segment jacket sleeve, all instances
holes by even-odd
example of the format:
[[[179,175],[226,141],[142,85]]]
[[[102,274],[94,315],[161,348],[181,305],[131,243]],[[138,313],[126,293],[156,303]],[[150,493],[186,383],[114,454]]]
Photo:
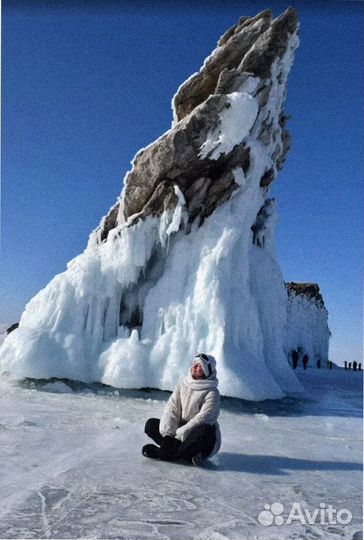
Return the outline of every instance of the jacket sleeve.
[[[180,395],[180,384],[178,383],[168,401],[161,418],[159,428],[160,434],[163,436],[174,436],[181,419],[182,411]]]
[[[182,426],[177,429],[175,436],[178,440],[184,441],[195,427],[202,424],[215,424],[219,415],[220,409],[220,395],[218,391],[213,391],[208,393],[202,405],[200,410],[189,422]]]

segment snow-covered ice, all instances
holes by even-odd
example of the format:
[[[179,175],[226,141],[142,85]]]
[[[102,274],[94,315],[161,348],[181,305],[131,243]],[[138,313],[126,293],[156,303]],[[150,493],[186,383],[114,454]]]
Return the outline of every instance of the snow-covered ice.
[[[328,313],[325,307],[318,304],[320,303],[311,300],[304,295],[294,295],[290,294],[288,300],[287,308],[288,316],[288,323],[286,327],[285,346],[287,353],[301,346],[311,359],[320,359],[326,361],[328,358],[328,346],[330,335],[330,331],[327,323],[328,317]]]
[[[20,327],[8,336],[1,349],[0,371],[8,372],[17,377],[49,378],[53,376],[80,380],[85,382],[98,381],[118,387],[131,388],[148,386],[170,391],[187,368],[191,359],[198,351],[206,351],[218,358],[220,387],[223,394],[253,400],[284,397],[285,393],[300,391],[300,385],[288,364],[283,346],[285,335],[287,295],[282,274],[276,259],[268,225],[266,233],[267,239],[264,250],[252,244],[251,226],[264,201],[259,185],[247,174],[247,181],[229,203],[218,207],[201,228],[192,230],[189,235],[182,234],[177,242],[170,245],[167,260],[161,252],[157,257],[163,270],[158,279],[134,286],[142,280],[143,267],[151,255],[156,237],[168,246],[166,231],[176,227],[176,219],[182,219],[180,205],[165,220],[151,219],[120,231],[122,241],[109,241],[99,246],[91,246],[68,264],[68,271],[57,276],[31,300],[21,318]],[[139,305],[143,296],[143,326],[132,330],[118,325],[121,302],[132,309]],[[258,144],[253,154],[257,162],[254,171],[264,170],[265,165]],[[246,197],[245,210],[240,211]]]
[[[362,378],[359,372],[310,369],[296,371],[306,391],[306,399],[289,398],[253,402],[224,398],[220,418],[223,441],[221,452],[199,469],[180,464],[158,462],[144,458],[139,449],[148,440],[142,430],[147,417],[159,417],[169,394],[159,391],[116,390],[99,385],[74,385],[74,393],[64,381],[14,384],[3,379],[0,383],[0,538],[88,538],[236,540],[246,538],[295,538],[352,539],[361,529],[362,476],[361,453],[362,427]],[[312,511],[321,503],[352,512],[354,519],[347,525],[314,523],[264,526],[259,524],[258,517],[265,504],[283,503],[285,519],[294,502]]]

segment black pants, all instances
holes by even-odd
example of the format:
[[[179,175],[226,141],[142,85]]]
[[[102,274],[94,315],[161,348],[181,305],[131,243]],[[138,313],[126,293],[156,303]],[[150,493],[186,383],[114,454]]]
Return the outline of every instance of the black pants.
[[[206,424],[201,424],[193,429],[189,435],[180,445],[178,450],[177,459],[181,459],[189,461],[200,451],[203,457],[208,457],[211,453],[215,445],[216,439],[216,430],[214,425]],[[160,433],[159,429],[160,421],[158,418],[150,418],[145,425],[145,433],[156,442],[159,446],[163,445],[163,437]]]

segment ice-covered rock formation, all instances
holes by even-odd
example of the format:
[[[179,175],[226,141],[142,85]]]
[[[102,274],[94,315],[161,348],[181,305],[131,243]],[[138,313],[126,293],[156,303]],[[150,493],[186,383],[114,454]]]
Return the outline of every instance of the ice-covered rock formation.
[[[328,361],[329,340],[331,335],[328,324],[328,314],[318,285],[313,283],[297,283],[291,282],[286,284],[288,295],[288,308],[287,331],[286,335],[285,348],[287,355],[290,355],[293,350],[298,350],[301,356],[308,354],[310,365],[314,365],[319,360],[324,363]]]
[[[181,85],[173,99],[173,123],[171,129],[150,145],[137,153],[125,178],[123,191],[118,201],[91,236],[86,251],[69,263],[67,271],[57,276],[28,303],[18,328],[7,337],[0,353],[1,370],[17,376],[46,377],[54,376],[106,383],[123,387],[157,387],[170,390],[186,370],[196,352],[205,351],[217,357],[221,394],[255,400],[280,397],[302,388],[286,359],[287,294],[274,249],[275,203],[269,197],[270,186],[284,162],[290,139],[285,127],[286,119],[283,108],[287,78],[298,42],[296,11],[290,9],[274,20],[269,9],[252,18],[244,17],[221,37],[217,47],[205,61],[201,69]]]

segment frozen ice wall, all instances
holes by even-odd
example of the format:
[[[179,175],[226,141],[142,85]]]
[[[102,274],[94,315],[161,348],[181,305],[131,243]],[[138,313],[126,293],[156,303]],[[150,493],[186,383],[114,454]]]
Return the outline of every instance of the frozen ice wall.
[[[329,340],[331,335],[328,324],[328,313],[325,307],[318,285],[311,283],[287,283],[288,299],[287,309],[288,313],[285,349],[289,356],[293,350],[298,350],[301,356],[307,354],[309,358],[309,365],[314,366],[319,359],[325,364],[328,360]]]
[[[20,327],[7,337],[0,351],[0,369],[14,377],[57,377],[101,382],[124,388],[153,387],[172,389],[179,377],[186,372],[195,353],[204,351],[216,357],[221,394],[253,400],[279,397],[302,389],[287,360],[287,293],[274,250],[275,202],[269,198],[270,187],[284,161],[290,143],[283,111],[287,77],[298,42],[296,13],[291,8],[276,20],[268,10],[252,18],[243,17],[220,38],[217,49],[206,59],[200,71],[181,85],[173,99],[174,126],[155,142],[138,152],[126,177],[120,198],[90,237],[87,248],[29,302],[21,318]]]

